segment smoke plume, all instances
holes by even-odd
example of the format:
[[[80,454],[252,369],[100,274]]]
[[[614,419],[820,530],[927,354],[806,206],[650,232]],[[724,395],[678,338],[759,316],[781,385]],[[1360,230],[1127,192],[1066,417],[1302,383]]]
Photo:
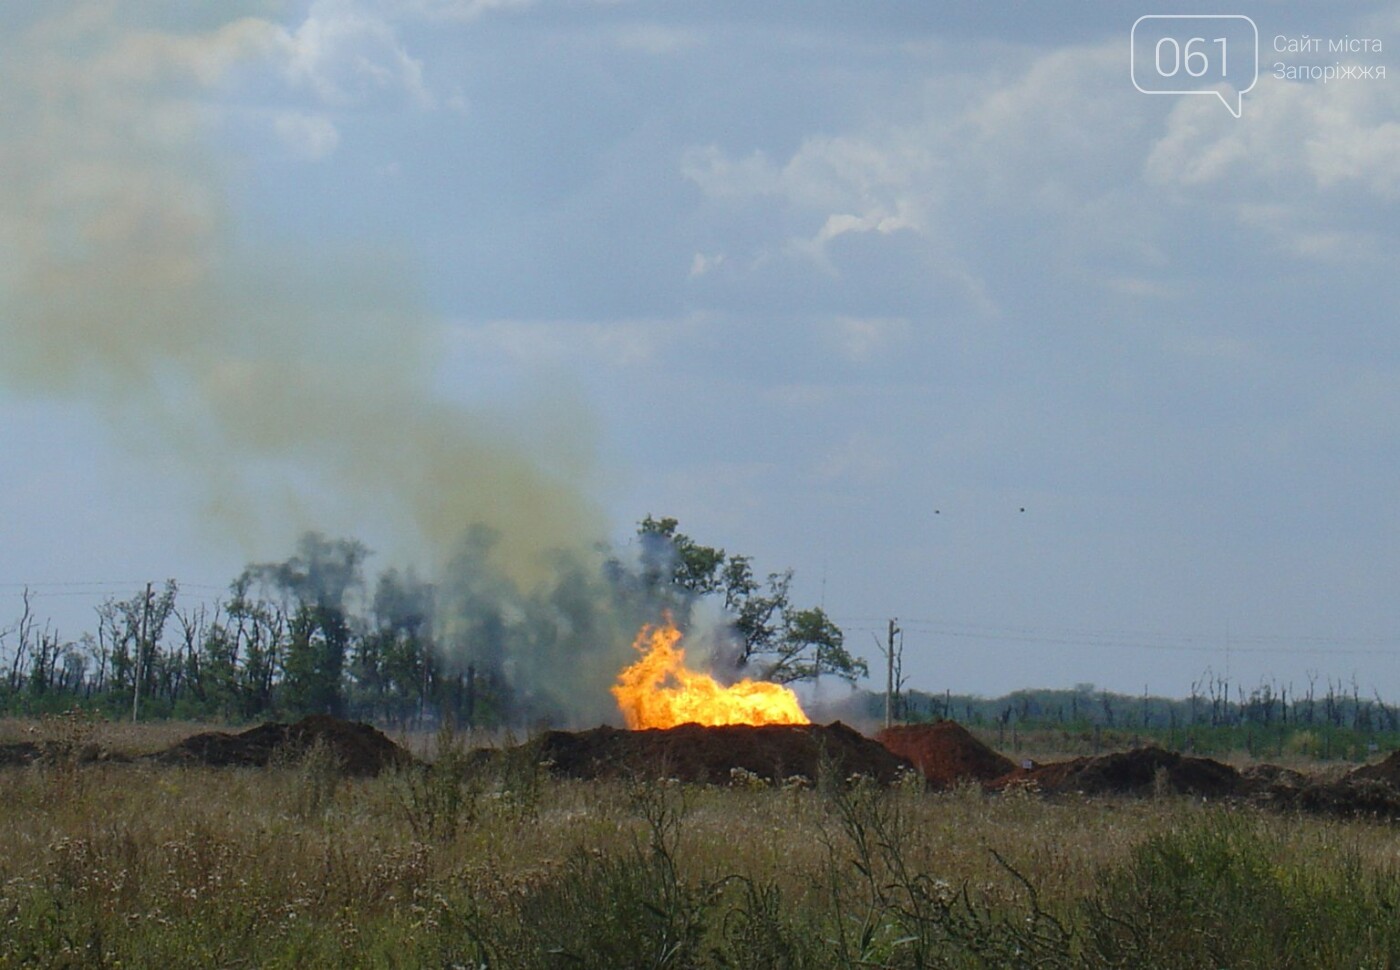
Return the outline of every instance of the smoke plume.
[[[602,532],[598,515],[569,481],[587,474],[569,448],[515,441],[509,423],[481,419],[432,395],[438,327],[415,293],[414,273],[387,243],[369,240],[328,252],[263,241],[231,211],[223,172],[235,165],[209,146],[220,115],[219,90],[233,70],[273,69],[290,41],[286,28],[254,16],[183,30],[161,25],[162,18],[185,25],[211,14],[190,14],[184,4],[53,3],[0,39],[0,374],[12,387],[85,401],[109,417],[122,439],[175,453],[208,491],[211,509],[238,535],[286,541],[292,529],[381,523],[411,552],[427,551],[438,568],[454,554],[453,544],[469,525],[483,524],[501,533],[492,560],[514,582],[529,585],[547,578],[550,553],[560,547],[581,549]],[[579,427],[561,429],[560,440],[577,440]]]
[[[432,393],[441,329],[419,299],[411,266],[384,240],[314,250],[275,240],[237,219],[225,178],[239,164],[214,146],[223,111],[219,95],[233,72],[262,71],[276,77],[294,38],[274,21],[230,14],[239,3],[194,11],[185,3],[52,2],[7,15],[0,48],[0,380],[23,392],[84,402],[105,416],[122,443],[176,456],[207,494],[211,516],[262,554],[308,528],[350,533],[370,523],[376,536],[392,536],[389,554],[416,557],[437,574],[440,641],[463,660],[494,666],[540,693],[564,699],[578,692],[577,651],[591,647],[597,680],[616,666],[630,634],[616,630],[594,543],[604,532],[600,516],[572,482],[588,475],[573,443],[588,437],[575,419],[556,421],[557,441],[521,442],[508,421],[484,419]],[[554,632],[509,643],[526,610],[536,611],[529,628]]]

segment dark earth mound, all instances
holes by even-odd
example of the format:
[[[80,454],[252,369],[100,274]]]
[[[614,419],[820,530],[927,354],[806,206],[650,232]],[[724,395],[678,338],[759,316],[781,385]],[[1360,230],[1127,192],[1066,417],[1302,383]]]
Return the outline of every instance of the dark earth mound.
[[[1277,807],[1319,814],[1400,821],[1400,751],[1395,751],[1380,763],[1359,767],[1339,779],[1324,781],[1303,777],[1299,780],[1289,779],[1289,784],[1272,784],[1259,799]]]
[[[1399,749],[1377,764],[1361,766],[1347,775],[1347,780],[1366,781],[1381,781],[1400,788],[1400,751]]]
[[[1016,769],[988,786],[997,790],[1022,785],[1048,793],[1119,794],[1147,795],[1160,790],[1211,797],[1223,797],[1236,794],[1240,791],[1240,775],[1233,767],[1213,760],[1186,756],[1153,746],[1128,751]]]
[[[554,774],[579,779],[619,777],[674,778],[688,782],[728,784],[748,773],[773,783],[800,776],[815,782],[825,763],[843,776],[863,775],[888,784],[913,767],[908,761],[838,721],[830,725],[702,726],[692,723],[668,729],[629,731],[605,726],[582,732],[549,731],[533,741],[541,761],[548,761]]]
[[[1015,764],[983,743],[956,722],[946,720],[928,724],[894,726],[881,731],[876,738],[891,752],[910,761],[922,772],[930,786],[936,788],[952,787],[961,781],[989,782],[1015,770]]]
[[[1252,766],[1239,773],[1230,766],[1209,759],[1189,757],[1154,747],[1017,769],[987,785],[993,791],[1022,785],[1047,794],[1068,793],[1146,795],[1164,791],[1216,798],[1238,798],[1258,806],[1278,810],[1347,817],[1400,821],[1400,751],[1376,765],[1362,767],[1339,779],[1331,781],[1310,777],[1294,770],[1266,764]]]
[[[415,759],[381,732],[367,724],[346,721],[326,715],[311,715],[291,725],[269,722],[240,733],[210,732],[194,735],[151,757],[162,764],[196,764],[223,767],[263,767],[280,758],[300,756],[317,744],[323,745],[340,766],[344,774],[354,776],[374,776],[391,767],[414,763]]]
[[[1266,792],[1255,795],[1254,802],[1274,808],[1350,818],[1365,818],[1393,821],[1400,820],[1400,788],[1386,781],[1349,776],[1333,782],[1312,782],[1297,786],[1273,785]]]

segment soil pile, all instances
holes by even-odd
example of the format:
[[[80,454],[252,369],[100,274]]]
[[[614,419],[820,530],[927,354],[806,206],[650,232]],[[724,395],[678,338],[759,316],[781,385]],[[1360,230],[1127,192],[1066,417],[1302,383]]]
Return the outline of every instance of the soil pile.
[[[367,724],[346,721],[326,715],[311,715],[291,725],[269,722],[240,733],[210,732],[194,735],[151,757],[158,762],[174,764],[197,764],[221,767],[264,767],[277,759],[299,757],[317,744],[323,745],[347,776],[374,776],[391,767],[414,763],[415,759],[381,732]]]
[[[1280,809],[1352,818],[1364,818],[1393,821],[1400,820],[1400,789],[1386,781],[1348,776],[1334,781],[1307,781],[1301,784],[1273,784],[1263,790],[1252,793],[1251,800],[1258,804]]]
[[[1361,781],[1374,781],[1385,782],[1400,789],[1400,750],[1396,750],[1378,764],[1363,766],[1354,770],[1346,778],[1350,780]]]
[[[629,731],[605,726],[582,732],[548,732],[533,741],[541,761],[550,761],[554,774],[579,779],[618,777],[675,778],[688,782],[728,784],[749,774],[774,783],[799,776],[815,782],[826,764],[845,777],[859,774],[888,784],[913,765],[839,721],[829,725],[702,726],[690,723],[673,728]]]
[[[895,754],[912,762],[923,774],[931,787],[940,788],[954,787],[960,781],[988,782],[1008,774],[1017,768],[1012,761],[990,748],[957,723],[945,720],[930,724],[897,726],[884,729],[877,736],[878,741]]]
[[[1400,819],[1400,751],[1396,751],[1378,764],[1362,766],[1340,778],[1329,780],[1314,779],[1303,776],[1283,779],[1270,784],[1264,791],[1256,793],[1256,800],[1275,807],[1345,817],[1359,817],[1394,821]]]
[[[1049,793],[1118,794],[1148,795],[1160,790],[1211,797],[1223,797],[1237,794],[1241,788],[1240,774],[1232,767],[1210,759],[1190,757],[1154,746],[1014,770],[988,786],[1000,790],[1020,784]]]

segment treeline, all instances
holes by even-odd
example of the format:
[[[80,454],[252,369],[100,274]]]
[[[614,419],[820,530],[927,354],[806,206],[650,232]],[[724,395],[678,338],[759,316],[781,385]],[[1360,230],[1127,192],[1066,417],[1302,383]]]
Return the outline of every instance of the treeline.
[[[995,740],[1013,751],[1020,738],[1035,731],[1054,731],[1115,745],[1127,738],[1136,743],[1151,741],[1169,748],[1205,754],[1244,751],[1250,754],[1292,753],[1322,758],[1361,757],[1371,750],[1400,746],[1400,706],[1385,702],[1376,691],[1364,692],[1358,682],[1313,678],[1301,689],[1268,681],[1249,688],[1209,672],[1193,683],[1188,697],[1177,699],[1148,694],[1128,695],[1081,684],[1072,689],[1021,690],[995,698],[959,694],[912,691],[901,693],[894,708],[899,720],[916,722],[947,718],[996,732]],[[883,717],[884,695],[868,695],[864,709],[871,718]]]
[[[709,645],[712,654],[738,672],[786,682],[832,673],[854,680],[866,669],[863,661],[846,653],[841,632],[820,609],[798,609],[789,598],[791,571],[756,578],[750,559],[700,544],[678,531],[676,520],[646,517],[633,548],[620,554],[558,554],[543,582],[524,590],[495,565],[500,536],[483,528],[469,530],[442,576],[430,583],[410,570],[390,569],[371,579],[365,569],[370,550],[357,541],[308,533],[285,561],[249,565],[215,603],[185,601],[175,580],[99,604],[94,630],[66,639],[38,616],[26,591],[21,618],[0,632],[0,708],[10,713],[41,714],[81,704],[114,716],[245,721],[322,712],[394,725],[420,724],[447,716],[461,726],[597,723],[616,714],[609,688],[624,665],[635,659],[629,648],[638,627],[671,614],[685,624],[710,600],[725,615]]]

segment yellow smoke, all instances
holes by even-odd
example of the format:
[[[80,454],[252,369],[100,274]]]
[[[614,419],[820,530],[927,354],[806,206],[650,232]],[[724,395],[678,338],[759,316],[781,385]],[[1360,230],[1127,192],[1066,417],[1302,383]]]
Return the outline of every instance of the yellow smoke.
[[[17,389],[85,401],[109,417],[118,434],[179,456],[207,490],[210,506],[235,534],[286,548],[289,533],[303,528],[350,529],[369,521],[401,537],[405,548],[443,562],[463,529],[479,522],[500,532],[497,566],[523,586],[545,576],[548,550],[583,547],[604,530],[573,482],[588,472],[572,450],[546,440],[516,441],[509,420],[482,420],[432,393],[440,329],[416,297],[413,273],[385,240],[312,253],[285,243],[274,251],[230,211],[225,175],[239,166],[210,147],[219,116],[219,89],[233,69],[258,69],[285,43],[286,30],[256,16],[179,29],[161,24],[161,10],[182,11],[181,25],[211,13],[189,14],[185,4],[52,2],[42,5],[42,17],[5,32],[0,47],[0,379]],[[578,441],[587,429],[562,419],[554,423],[560,440]]]

